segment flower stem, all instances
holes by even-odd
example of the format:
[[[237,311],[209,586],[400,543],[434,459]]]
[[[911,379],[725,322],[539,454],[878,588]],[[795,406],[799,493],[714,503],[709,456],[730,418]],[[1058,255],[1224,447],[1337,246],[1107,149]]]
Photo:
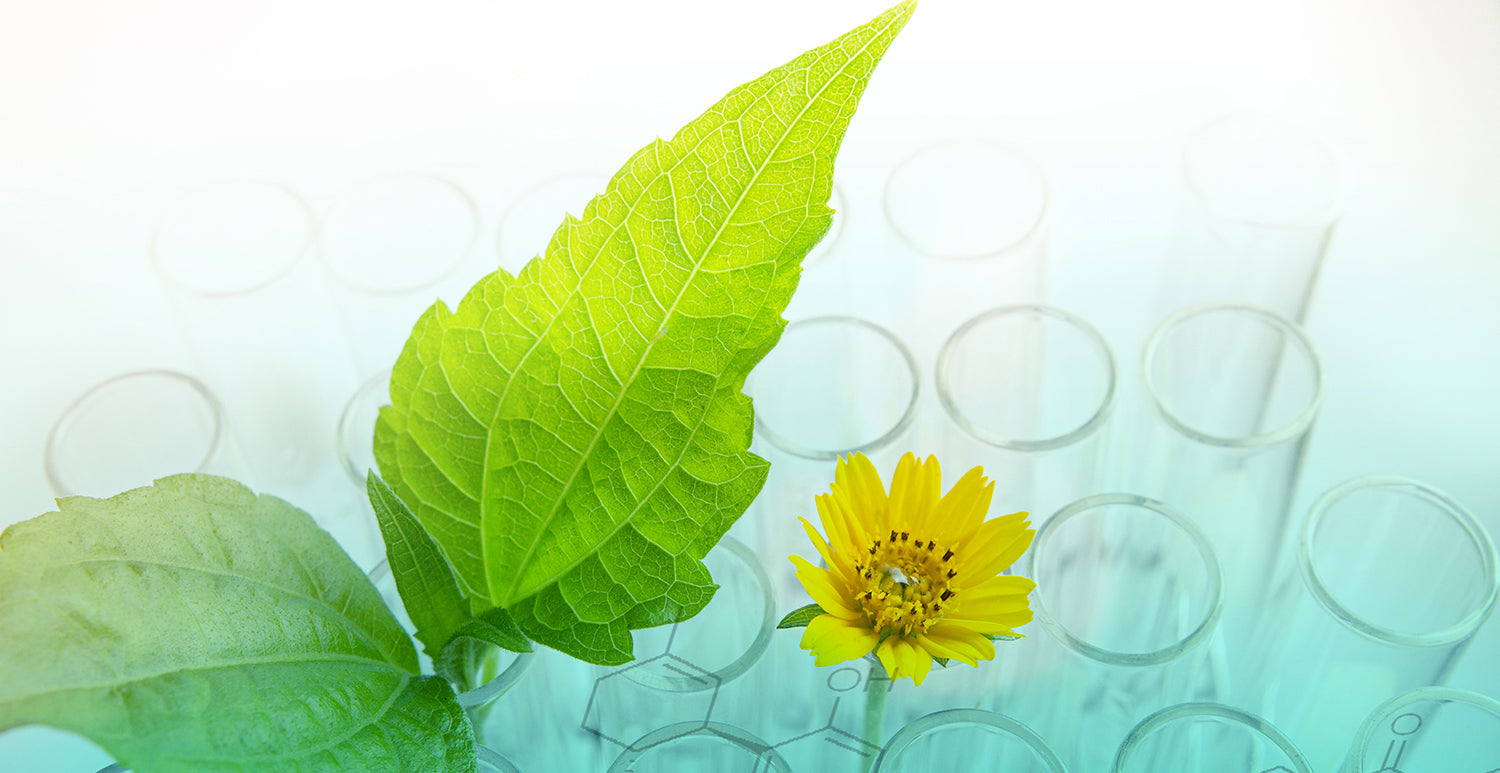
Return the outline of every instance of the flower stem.
[[[883,665],[877,661],[869,664],[869,677],[866,683],[866,697],[863,736],[867,749],[881,749],[884,739],[883,722],[888,693],[892,685]],[[865,769],[866,773],[873,767],[877,754],[869,756]]]

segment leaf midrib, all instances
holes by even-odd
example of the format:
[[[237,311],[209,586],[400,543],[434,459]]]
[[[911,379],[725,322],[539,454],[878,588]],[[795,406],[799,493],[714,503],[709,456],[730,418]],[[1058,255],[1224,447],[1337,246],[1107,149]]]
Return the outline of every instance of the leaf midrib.
[[[834,81],[875,41],[880,39],[900,17],[896,16],[865,41],[822,83],[816,94],[809,98],[764,158],[700,256],[663,318],[664,324],[670,320],[697,274],[750,192],[790,135],[793,130]],[[560,507],[567,497],[595,447],[604,434],[604,430],[617,411],[634,380],[644,366],[656,344],[662,338],[656,337],[648,344],[629,377],[623,384],[614,404],[600,423],[598,429],[537,533],[530,548],[518,567],[507,596],[516,590],[525,569]],[[647,495],[639,499],[635,508],[600,540],[560,570],[536,585],[537,590],[546,587],[596,553],[599,548],[635,517],[668,477],[663,474]],[[675,212],[676,203],[674,198],[674,225],[681,238],[681,223]],[[691,442],[679,454],[678,460],[668,470],[675,469]],[[694,436],[704,417],[700,416],[698,424],[694,426]],[[589,267],[591,272],[597,261]]]

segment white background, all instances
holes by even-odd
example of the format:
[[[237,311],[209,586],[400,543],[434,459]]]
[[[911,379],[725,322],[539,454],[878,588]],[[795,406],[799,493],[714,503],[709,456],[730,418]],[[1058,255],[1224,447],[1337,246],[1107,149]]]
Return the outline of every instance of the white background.
[[[295,185],[319,212],[349,186],[375,175],[405,171],[439,172],[473,192],[484,220],[466,281],[493,260],[499,217],[527,188],[559,172],[610,171],[653,136],[667,136],[731,88],[875,15],[883,3],[711,2],[258,2],[0,0],[0,527],[52,508],[40,458],[48,426],[71,400],[94,383],[127,369],[194,366],[146,257],[151,230],[172,192],[214,180],[247,176]],[[1224,113],[1252,110],[1297,119],[1340,147],[1348,167],[1348,211],[1331,246],[1307,327],[1324,360],[1327,392],[1296,508],[1333,483],[1367,472],[1409,475],[1446,490],[1500,534],[1500,409],[1500,79],[1500,1],[1226,2],[1177,1],[1032,3],[925,0],[872,81],[846,146],[866,168],[893,167],[909,149],[860,142],[861,128],[904,116],[953,137],[980,132],[1025,147],[1041,160],[1051,183],[1051,301],[1104,327],[1126,366],[1139,346],[1131,310],[1152,293],[1180,186],[1176,152],[1191,129]],[[92,770],[98,752],[56,757],[81,745],[28,729],[0,738],[0,751],[31,748],[38,770]],[[1500,697],[1500,627],[1492,622],[1475,642],[1453,683]],[[881,229],[877,190],[847,190],[850,229]],[[342,362],[314,377],[351,392],[358,377]]]

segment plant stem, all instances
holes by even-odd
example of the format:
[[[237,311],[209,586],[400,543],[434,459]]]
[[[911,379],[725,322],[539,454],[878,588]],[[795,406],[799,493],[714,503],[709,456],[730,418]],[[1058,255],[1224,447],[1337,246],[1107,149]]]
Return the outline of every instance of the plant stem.
[[[892,685],[883,665],[876,660],[869,665],[869,677],[866,683],[866,698],[863,737],[868,749],[873,748],[879,750],[883,745],[884,736],[883,729],[883,722],[888,693]],[[873,754],[868,760],[865,769],[867,773],[873,766],[876,758]]]

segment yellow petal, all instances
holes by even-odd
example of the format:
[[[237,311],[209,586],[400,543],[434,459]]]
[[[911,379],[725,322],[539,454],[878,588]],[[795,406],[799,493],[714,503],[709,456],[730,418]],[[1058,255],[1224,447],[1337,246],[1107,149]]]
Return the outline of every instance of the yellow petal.
[[[908,452],[900,461],[892,478],[887,528],[899,531],[907,531],[928,540],[932,535],[931,516],[941,498],[941,473],[937,458],[930,456],[923,463],[918,463],[914,454]]]
[[[866,533],[884,530],[888,500],[885,487],[872,462],[863,453],[856,453],[839,460],[835,473],[835,480],[830,490],[842,496],[851,510],[861,521]]]
[[[829,615],[822,615],[813,619],[805,629],[800,645],[802,649],[809,650],[815,657],[815,665],[821,667],[862,657],[874,649],[879,641],[879,635],[861,625]]]
[[[968,471],[942,498],[937,507],[933,524],[937,540],[948,545],[954,545],[970,538],[979,527],[988,513],[993,497],[994,483],[985,478],[982,467],[976,466]]]
[[[949,639],[936,639],[924,634],[916,636],[917,644],[933,656],[957,660],[972,666],[978,666],[978,651],[966,645],[957,645]]]
[[[974,538],[967,543],[959,554],[959,572],[971,583],[992,577],[1012,565],[1030,545],[1036,533],[1021,513],[984,522]],[[1012,517],[1022,515],[1021,519]]]
[[[863,529],[855,522],[841,497],[834,494],[820,494],[815,499],[819,515],[828,537],[831,548],[836,552],[851,554],[859,550],[865,549],[867,540],[863,534]]]
[[[828,571],[813,565],[800,556],[794,555],[788,557],[797,568],[796,576],[812,598],[825,613],[838,617],[852,620],[860,617],[861,613],[840,589],[838,584]]]
[[[837,577],[847,583],[851,582],[855,579],[852,565],[850,564],[848,552],[837,552],[832,550],[823,537],[805,518],[799,518],[805,532],[823,559],[825,564]]]
[[[804,529],[804,530],[822,558],[824,559],[825,563],[831,566],[834,562],[828,545],[822,536],[810,523],[806,518],[798,517]]]
[[[984,635],[963,625],[952,622],[945,618],[926,632],[928,638],[956,649],[962,648],[974,652],[978,660],[989,660],[995,658],[994,644]]]

